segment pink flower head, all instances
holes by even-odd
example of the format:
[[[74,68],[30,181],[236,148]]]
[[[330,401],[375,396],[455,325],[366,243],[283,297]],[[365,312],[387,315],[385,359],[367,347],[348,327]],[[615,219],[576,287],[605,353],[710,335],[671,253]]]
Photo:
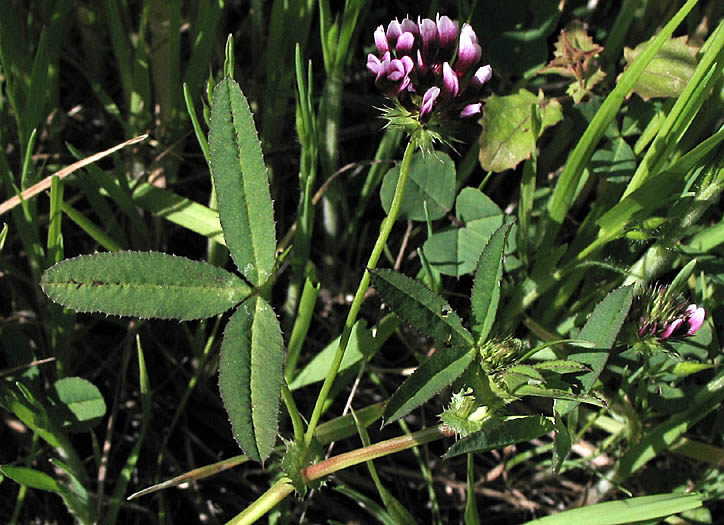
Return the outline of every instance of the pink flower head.
[[[479,96],[483,85],[491,78],[492,72],[490,66],[481,64],[481,51],[476,33],[468,23],[460,25],[446,16],[438,14],[435,20],[424,18],[415,22],[406,16],[401,22],[396,19],[389,22],[386,31],[381,25],[375,29],[374,38],[378,54],[370,54],[367,59],[367,69],[376,76],[375,83],[395,104],[394,111],[388,113],[390,120],[392,115],[404,115],[407,121],[398,120],[398,124],[404,126],[423,123],[433,119],[438,125],[444,121],[475,116],[481,113],[482,106]]]
[[[652,288],[645,288],[637,298],[634,310],[638,318],[638,335],[641,339],[651,335],[660,341],[691,336],[695,334],[702,326],[706,315],[705,309],[695,304],[687,304],[679,294],[673,294],[664,286],[657,286]]]

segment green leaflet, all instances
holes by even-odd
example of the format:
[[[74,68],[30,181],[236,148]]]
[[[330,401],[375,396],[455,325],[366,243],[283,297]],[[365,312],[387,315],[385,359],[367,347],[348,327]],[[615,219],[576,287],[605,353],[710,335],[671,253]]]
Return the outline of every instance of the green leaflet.
[[[494,322],[500,297],[500,283],[503,267],[503,255],[506,239],[512,224],[503,224],[493,235],[488,242],[481,255],[476,268],[473,287],[471,294],[471,302],[473,318],[473,324],[472,329],[479,344],[486,340]]]
[[[219,204],[219,216],[227,246],[238,269],[255,286],[261,286],[271,274],[275,261],[276,239],[272,203],[269,191],[269,184],[260,144],[248,104],[238,84],[228,77],[218,83],[214,90],[209,139],[211,168]]]
[[[582,387],[580,395],[588,394],[605,366],[610,351],[622,326],[631,306],[633,298],[633,286],[617,288],[606,296],[595,308],[589,319],[579,333],[578,338],[590,341],[596,344],[596,350],[573,351],[568,357],[572,360],[587,365],[591,370],[579,376]],[[563,416],[578,405],[578,401],[557,401],[555,405],[555,411]]]
[[[465,225],[461,228],[454,226],[448,227],[432,234],[424,244],[423,250],[425,256],[433,268],[443,274],[458,277],[474,271],[483,249],[493,234],[504,223],[504,215],[497,205],[487,196],[475,188],[468,187],[461,190],[456,201],[456,218]]]
[[[401,418],[439,392],[458,378],[465,370],[472,361],[476,353],[477,349],[466,347],[455,347],[440,350],[427,360],[423,362],[413,374],[405,380],[395,393],[391,397],[386,407],[384,417],[386,425]]]
[[[54,382],[54,394],[59,406],[55,407],[54,414],[60,419],[58,427],[68,428],[72,431],[80,431],[87,430],[99,422],[106,412],[106,404],[98,388],[90,382],[80,377],[67,377]]]
[[[386,269],[370,270],[371,282],[386,304],[401,318],[425,334],[430,336],[443,343],[450,341],[453,345],[458,344],[472,345],[473,341],[471,334],[462,326],[461,319],[444,299],[420,283],[398,272]]]
[[[465,453],[482,452],[501,448],[513,444],[528,441],[536,438],[551,431],[554,425],[549,419],[542,416],[529,416],[519,417],[515,416],[491,427],[472,434],[453,444],[444,455],[445,460]]]
[[[261,462],[269,456],[276,441],[279,403],[282,379],[283,341],[279,324],[271,306],[263,299],[257,296],[243,303],[232,316],[225,330],[221,351],[221,359],[219,367],[219,384],[222,398],[230,420],[234,436],[244,453],[254,460]]]
[[[427,155],[417,152],[412,159],[409,178],[397,220],[413,220],[426,221],[425,208],[426,203],[430,221],[444,217],[447,212],[451,210],[455,200],[455,187],[456,175],[455,164],[447,154],[438,151],[433,155]],[[387,214],[392,201],[400,170],[399,165],[390,169],[385,175],[380,191],[380,196],[383,208]]]
[[[112,315],[185,320],[204,318],[222,313],[240,302],[251,293],[249,286],[232,273],[205,263],[157,252],[140,252],[127,251],[86,255],[62,261],[48,269],[43,276],[40,283],[44,291],[52,300],[77,311],[102,312]]]

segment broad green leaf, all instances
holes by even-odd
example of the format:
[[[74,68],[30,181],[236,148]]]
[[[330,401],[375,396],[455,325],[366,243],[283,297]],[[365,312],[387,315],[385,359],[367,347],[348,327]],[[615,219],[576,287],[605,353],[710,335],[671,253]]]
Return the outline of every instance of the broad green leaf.
[[[582,387],[580,394],[588,394],[604,368],[608,358],[610,351],[627,316],[633,300],[633,287],[628,286],[616,289],[607,295],[595,308],[591,316],[578,334],[578,338],[590,341],[597,345],[594,351],[577,349],[569,354],[569,359],[587,365],[591,370],[577,377]],[[560,415],[564,415],[577,406],[577,402],[556,401],[555,409]]]
[[[536,146],[537,137],[533,133],[531,106],[536,105],[540,115],[541,133],[547,128],[554,125],[563,118],[561,104],[555,99],[546,100],[542,92],[536,95],[522,88],[517,94],[502,96],[491,96],[486,101],[482,122],[483,130],[481,135],[479,159],[484,171],[500,172],[515,168],[519,162],[530,157]]]
[[[436,220],[442,218],[453,206],[455,199],[455,192],[456,172],[454,162],[446,153],[437,152],[433,155],[424,155],[419,151],[413,157],[408,181],[397,220],[407,220],[426,221],[425,204],[426,202],[430,220]],[[380,191],[380,196],[384,210],[388,212],[392,201],[399,174],[400,167],[396,166],[388,171],[385,176]]]
[[[425,243],[423,249],[425,256],[433,268],[444,274],[459,277],[474,271],[484,248],[489,240],[495,232],[503,223],[503,213],[492,200],[475,188],[464,188],[458,196],[456,203],[456,216],[465,226],[461,228],[451,227],[433,234]]]
[[[0,472],[20,484],[35,489],[49,491],[58,493],[62,491],[62,488],[54,478],[43,472],[31,468],[19,466],[7,465],[0,465]]]
[[[227,77],[218,84],[214,90],[209,139],[211,168],[219,203],[219,215],[227,246],[238,269],[252,284],[259,286],[266,282],[272,271],[275,261],[276,239],[274,219],[268,179],[260,144],[249,106],[238,84],[232,79]]]
[[[81,377],[68,377],[56,381],[54,385],[54,392],[59,404],[56,408],[56,415],[63,419],[58,426],[67,427],[74,431],[87,430],[99,421],[106,413],[106,405],[102,395],[96,386]]]
[[[185,320],[198,319],[220,314],[239,303],[249,295],[251,291],[248,285],[235,275],[220,268],[201,262],[157,252],[139,252],[127,251],[86,255],[62,261],[47,270],[43,276],[40,283],[44,291],[52,300],[77,311],[92,312],[102,312],[112,315]]]
[[[420,283],[398,272],[386,269],[372,269],[370,273],[373,286],[393,312],[423,333],[430,336],[443,343],[450,341],[454,344],[473,344],[472,336],[462,325],[461,319],[444,299]]]
[[[234,437],[246,455],[256,461],[263,462],[271,452],[275,443],[278,423],[278,413],[282,379],[283,341],[279,324],[275,314],[270,305],[260,297],[256,296],[243,303],[232,316],[225,330],[221,351],[221,360],[219,366],[219,384],[222,398],[231,422]]]
[[[502,277],[503,263],[503,255],[506,239],[512,224],[505,224],[498,229],[489,240],[481,255],[476,268],[471,296],[471,303],[473,319],[472,330],[479,345],[486,340],[494,322],[500,297],[500,281]]]
[[[440,350],[421,364],[411,376],[407,378],[389,400],[385,409],[384,423],[388,424],[401,418],[439,392],[458,378],[465,370],[472,361],[476,353],[476,349],[467,347],[455,347]]]
[[[390,336],[399,324],[399,319],[392,319],[395,321],[380,329],[374,337],[371,330],[366,325],[366,320],[357,321],[353,327],[345,353],[339,368],[340,373],[356,364],[363,359],[372,357]],[[340,337],[337,337],[320,352],[297,374],[288,386],[292,391],[313,383],[324,380],[329,371],[330,367],[339,344]]]
[[[610,525],[625,524],[661,518],[703,506],[702,495],[697,493],[685,494],[672,493],[632,498],[616,501],[611,501],[569,510],[528,522],[524,525],[569,525],[573,523],[591,525]]]
[[[676,97],[681,94],[686,84],[693,75],[697,62],[696,57],[699,47],[688,44],[688,36],[683,36],[676,38],[671,38],[667,40],[644,70],[632,89],[645,100],[655,97]],[[639,44],[635,49],[624,47],[624,55],[627,65],[631,64],[642,52],[649,45],[650,41]]]
[[[553,430],[553,424],[549,419],[542,416],[526,416],[522,417],[511,417],[491,427],[472,434],[453,444],[444,455],[445,460],[465,453],[484,452],[502,448],[509,445],[528,441],[536,438]]]

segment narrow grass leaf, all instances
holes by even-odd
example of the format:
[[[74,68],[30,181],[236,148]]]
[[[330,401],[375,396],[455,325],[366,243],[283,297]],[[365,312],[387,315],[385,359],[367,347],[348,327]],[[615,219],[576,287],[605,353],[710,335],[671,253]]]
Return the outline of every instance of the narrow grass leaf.
[[[252,460],[263,462],[270,454],[275,444],[277,431],[279,403],[282,381],[283,341],[279,324],[274,311],[266,301],[257,296],[242,304],[232,316],[225,330],[219,367],[219,384],[222,398],[230,420],[234,437],[246,455]]]
[[[701,494],[685,494],[671,493],[639,497],[616,501],[611,501],[569,510],[553,515],[527,522],[526,525],[568,525],[574,523],[579,523],[589,525],[610,525],[625,524],[661,518],[700,507],[703,503]]]
[[[1,473],[20,484],[35,489],[55,492],[59,492],[63,489],[54,478],[45,473],[31,468],[19,466],[7,465],[2,465],[0,468]]]
[[[363,359],[371,359],[374,355],[399,325],[400,321],[395,316],[391,316],[378,327],[377,332],[374,336],[364,320],[357,321],[353,327],[345,353],[339,368],[340,373],[350,368]],[[289,385],[290,390],[295,390],[313,383],[324,380],[329,371],[330,367],[339,344],[340,337],[337,337],[320,352],[296,375]]]
[[[214,90],[209,141],[212,174],[218,198],[220,219],[227,245],[234,261],[241,272],[252,284],[258,286],[264,283],[271,274],[275,261],[276,239],[273,212],[266,169],[252,114],[245,97],[237,83],[228,76],[218,84]]]
[[[454,347],[440,350],[421,364],[413,374],[405,380],[395,393],[391,397],[386,407],[384,416],[385,424],[393,422],[405,416],[412,410],[419,406],[457,379],[465,370],[472,361],[476,352],[476,348],[462,347]]]
[[[582,374],[578,377],[582,387],[580,394],[588,394],[604,368],[610,351],[627,316],[633,300],[633,287],[629,286],[616,289],[607,295],[595,308],[589,319],[579,333],[578,338],[590,341],[596,344],[596,349],[592,351],[583,349],[581,351],[575,350],[569,354],[569,359],[583,364],[589,367],[589,371]],[[558,414],[564,415],[579,404],[574,401],[557,401],[554,408]]]
[[[466,453],[483,452],[502,448],[506,446],[534,439],[553,430],[553,424],[549,419],[542,416],[526,416],[522,417],[512,417],[490,428],[473,433],[452,445],[442,458],[447,459]]]
[[[133,192],[133,201],[142,208],[158,216],[221,244],[226,244],[217,212],[203,205],[165,189],[156,187],[150,184],[143,183],[138,185]]]
[[[398,272],[386,269],[375,269],[370,271],[372,284],[387,305],[400,317],[423,333],[430,336],[443,343],[450,341],[454,344],[466,344],[471,345],[473,341],[471,334],[463,327],[461,319],[444,299],[419,282],[412,279]]]
[[[205,318],[222,313],[245,299],[251,292],[250,287],[234,274],[208,264],[157,252],[134,252],[130,251],[85,255],[62,261],[46,271],[40,283],[44,291],[52,300],[77,311],[92,312],[102,312],[112,315],[185,320]]]
[[[488,242],[481,255],[476,268],[471,296],[471,303],[473,319],[472,329],[478,343],[483,343],[487,338],[494,323],[500,297],[500,283],[503,267],[503,256],[506,240],[512,224],[503,224],[493,235]]]

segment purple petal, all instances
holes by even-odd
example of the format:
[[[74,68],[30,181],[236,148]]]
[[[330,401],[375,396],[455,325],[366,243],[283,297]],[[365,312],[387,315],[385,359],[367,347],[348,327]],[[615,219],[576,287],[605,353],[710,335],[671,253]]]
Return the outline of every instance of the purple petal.
[[[420,109],[420,117],[422,118],[431,113],[433,107],[436,100],[440,94],[440,88],[436,87],[431,87],[425,92]]]
[[[688,314],[688,320],[689,328],[686,334],[690,336],[695,334],[699,330],[703,324],[706,314],[705,309],[694,304],[692,304],[687,307],[686,313]]]
[[[396,45],[397,40],[402,33],[400,22],[396,19],[389,23],[386,33],[386,37],[391,48]]]
[[[397,41],[395,49],[397,56],[404,55],[408,56],[412,55],[415,39],[414,35],[410,32],[405,32],[400,35]]]
[[[464,106],[462,109],[459,116],[462,118],[466,118],[470,117],[475,116],[481,113],[482,107],[482,103],[474,103]]]
[[[459,91],[459,80],[457,75],[450,66],[448,62],[443,63],[443,80],[442,95],[445,100],[449,100],[457,95]]]
[[[472,30],[468,31],[465,31],[466,28],[471,26],[464,25],[461,32],[457,58],[455,66],[456,71],[462,75],[466,73],[471,67],[477,64],[480,60],[482,53],[481,47],[477,43],[477,38]],[[471,38],[471,31],[474,38],[476,39]]]
[[[370,53],[368,56],[366,67],[372,73],[376,75],[378,74],[381,64],[380,59],[375,55]]]
[[[476,34],[474,30],[470,24],[464,23],[461,30],[460,35],[461,37],[465,36],[470,39],[473,43],[478,44],[478,39]]]
[[[440,48],[444,54],[443,59],[451,59],[457,42],[459,30],[458,27],[458,23],[445,16],[440,17],[438,13],[436,23],[438,31]]]
[[[683,319],[679,318],[669,324],[659,336],[659,339],[664,340],[670,337],[676,330],[684,321]]]
[[[424,61],[422,57],[422,55],[419,49],[417,51],[417,72],[418,78],[427,74],[428,72],[428,67]]]
[[[422,44],[422,56],[426,64],[427,63],[431,63],[435,58],[438,52],[439,46],[439,38],[437,26],[433,20],[425,18],[421,21],[419,25]]]
[[[380,55],[385,55],[383,54],[391,50],[382,24],[375,30],[374,35],[375,43]]]

